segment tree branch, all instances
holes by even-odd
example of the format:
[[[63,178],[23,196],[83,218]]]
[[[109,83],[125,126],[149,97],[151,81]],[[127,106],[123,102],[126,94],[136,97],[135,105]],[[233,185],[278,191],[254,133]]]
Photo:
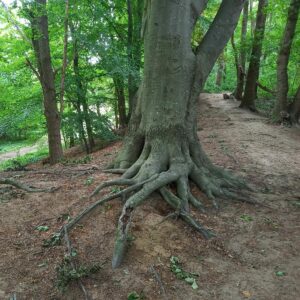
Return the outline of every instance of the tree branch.
[[[25,57],[26,63],[26,65],[29,66],[29,67],[33,72],[41,83],[41,77],[38,71],[33,65],[27,56]]]
[[[195,84],[198,90],[202,88],[205,81],[212,69],[217,59],[232,35],[238,22],[240,14],[242,10],[245,0],[223,0],[215,18],[213,22],[208,31],[201,42],[196,53],[197,63],[196,69]]]
[[[191,5],[194,21],[195,24],[198,18],[204,10],[205,9],[208,2],[208,0],[193,0],[191,1]]]
[[[259,88],[273,95],[276,95],[276,91],[274,91],[267,87],[263,85],[258,81],[256,83]]]

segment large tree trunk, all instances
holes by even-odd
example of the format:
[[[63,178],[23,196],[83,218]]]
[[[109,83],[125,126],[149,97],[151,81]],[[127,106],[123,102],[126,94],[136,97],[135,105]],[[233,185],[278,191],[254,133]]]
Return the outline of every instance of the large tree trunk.
[[[126,138],[123,147],[114,164],[115,168],[127,169],[118,183],[135,183],[142,188],[128,199],[125,204],[119,222],[113,259],[113,268],[120,265],[124,252],[131,214],[135,207],[142,203],[146,197],[156,190],[160,191],[164,199],[178,211],[184,220],[198,229],[206,238],[210,237],[211,233],[195,222],[188,213],[188,202],[197,206],[201,205],[192,195],[189,188],[188,180],[191,179],[203,191],[209,196],[217,207],[215,196],[231,197],[235,195],[226,190],[226,186],[239,188],[244,186],[244,181],[213,165],[203,151],[200,145],[197,134],[197,107],[199,94],[212,68],[234,30],[244,3],[239,0],[227,0],[223,1],[216,17],[210,28],[200,44],[196,56],[191,50],[191,35],[196,21],[199,15],[205,7],[206,1],[197,0],[174,1],[167,0],[157,1],[147,0],[145,7],[144,31],[145,35],[145,58],[143,82],[139,92],[137,105],[132,115],[129,126],[129,133]],[[172,182],[177,185],[177,197],[164,186]]]
[[[287,99],[289,87],[288,80],[288,66],[290,54],[291,49],[294,36],[299,13],[300,5],[300,0],[291,0],[289,8],[288,13],[287,21],[282,40],[281,45],[278,56],[277,63],[277,99],[276,106],[274,112],[274,117],[275,121],[282,121],[282,114],[286,115],[288,108],[288,103]]]
[[[247,75],[245,90],[244,95],[240,107],[249,109],[256,112],[255,102],[257,91],[257,83],[259,76],[260,64],[260,60],[262,53],[262,45],[264,37],[265,26],[266,20],[266,9],[268,4],[268,0],[260,0],[259,2],[256,21],[256,26],[255,30],[251,56],[248,70]]]
[[[36,58],[37,56],[38,66],[43,93],[44,101],[44,105],[48,136],[49,152],[50,164],[55,164],[63,157],[63,153],[61,141],[60,124],[60,118],[57,107],[56,98],[56,94],[53,69],[52,69],[48,30],[48,18],[46,12],[46,0],[36,0],[37,6],[37,11],[38,15],[36,16],[36,12],[32,12],[34,16],[32,21],[34,26],[37,26],[32,31],[36,33],[33,37],[33,42]]]

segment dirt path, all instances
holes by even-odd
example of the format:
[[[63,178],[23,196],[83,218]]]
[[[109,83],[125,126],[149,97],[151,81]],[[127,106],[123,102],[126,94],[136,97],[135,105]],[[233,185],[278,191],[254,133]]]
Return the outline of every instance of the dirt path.
[[[0,163],[7,160],[16,158],[16,157],[24,155],[28,153],[33,152],[37,150],[38,150],[39,146],[37,145],[32,145],[34,146],[30,146],[24,147],[18,150],[13,151],[0,154]]]
[[[199,136],[205,149],[214,163],[230,169],[246,178],[256,190],[255,198],[268,206],[257,207],[241,203],[223,202],[219,213],[209,208],[207,214],[192,211],[196,218],[216,233],[218,238],[207,241],[179,220],[169,219],[157,226],[171,210],[157,195],[153,195],[134,215],[132,230],[133,241],[123,265],[115,271],[111,270],[110,262],[116,225],[121,206],[117,200],[96,211],[73,230],[70,236],[77,251],[77,265],[107,262],[102,270],[83,281],[91,299],[127,299],[127,295],[133,291],[144,295],[145,299],[174,299],[233,300],[237,299],[268,300],[294,300],[299,298],[300,292],[300,217],[300,130],[270,125],[265,118],[238,109],[235,101],[222,99],[221,95],[203,94],[199,109]],[[62,262],[65,247],[41,248],[42,241],[61,226],[63,214],[75,215],[91,202],[86,197],[100,181],[114,177],[97,170],[79,171],[96,166],[103,167],[120,148],[119,142],[91,155],[93,159],[90,164],[82,165],[57,166],[46,169],[39,165],[33,166],[35,172],[12,172],[4,175],[18,175],[22,181],[40,186],[62,186],[55,194],[26,194],[0,186],[0,299],[6,299],[15,294],[18,299],[84,299],[76,283],[72,285],[64,295],[60,294],[55,286],[56,278],[55,268]],[[194,290],[185,282],[178,279],[170,270],[169,260],[172,255],[179,257],[185,270],[199,274],[196,280],[199,288]],[[149,270],[152,265],[158,273],[166,292],[165,297],[153,273]],[[39,225],[48,225],[49,232],[40,232],[35,229]]]

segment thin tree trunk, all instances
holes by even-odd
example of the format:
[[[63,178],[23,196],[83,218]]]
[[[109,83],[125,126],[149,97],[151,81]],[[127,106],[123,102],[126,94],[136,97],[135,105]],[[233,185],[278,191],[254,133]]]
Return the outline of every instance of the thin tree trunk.
[[[117,97],[117,98],[118,118],[119,122],[118,121],[120,129],[122,129],[126,128],[127,124],[126,107],[126,102],[124,88],[124,84],[123,79],[115,77],[113,79],[115,87],[115,93]]]
[[[88,142],[86,138],[84,126],[84,122],[83,121],[84,119],[83,114],[81,110],[81,105],[78,99],[77,98],[77,103],[75,103],[73,104],[77,112],[78,120],[78,126],[79,136],[82,143],[84,144],[85,150],[87,154],[91,153],[91,150]]]
[[[292,124],[299,124],[300,114],[300,84],[299,86],[293,102],[290,104],[289,109],[290,120]]]
[[[221,87],[224,77],[224,74],[226,66],[225,55],[224,51],[223,51],[217,61],[218,67],[216,79],[216,85],[219,87]]]
[[[248,17],[248,11],[249,3],[247,0],[244,5],[243,12],[242,27],[241,32],[240,49],[240,53],[238,61],[239,63],[237,67],[237,84],[235,92],[235,98],[239,100],[242,100],[243,96],[244,86],[244,81],[246,73],[245,71],[246,65],[246,53],[247,55],[246,46],[246,37],[247,33]]]
[[[293,40],[295,34],[296,26],[298,18],[300,6],[300,0],[291,0],[288,12],[288,15],[286,25],[282,39],[277,61],[277,99],[276,106],[274,112],[274,117],[275,121],[281,121],[281,114],[286,114],[288,110],[288,101],[287,99],[289,87],[288,78],[288,66],[290,54],[291,49]]]
[[[255,30],[251,56],[247,76],[245,90],[243,98],[240,107],[249,109],[256,112],[255,102],[257,91],[257,86],[256,82],[258,81],[259,76],[260,64],[260,60],[262,52],[262,45],[264,37],[265,26],[266,20],[266,9],[268,4],[268,0],[260,0],[259,2],[256,21],[256,26]]]
[[[73,67],[75,76],[76,88],[76,92],[78,100],[78,101],[82,106],[83,110],[83,114],[86,127],[86,130],[88,138],[89,147],[89,151],[92,152],[92,150],[95,145],[93,134],[93,131],[91,121],[89,113],[89,109],[86,97],[86,92],[84,86],[83,86],[79,68],[79,60],[78,41],[75,35],[75,31],[74,26],[70,21],[70,27],[73,40],[73,52],[74,50]]]
[[[41,79],[41,83],[43,92],[45,113],[48,134],[49,152],[49,158],[50,164],[56,164],[63,156],[63,151],[61,142],[60,123],[60,117],[57,109],[54,76],[51,61],[51,56],[49,44],[48,25],[48,18],[46,12],[46,0],[36,0],[38,16],[35,16],[36,12],[32,12],[34,16],[32,22],[33,26],[37,27],[32,29],[34,33],[33,40],[34,48],[38,63],[38,67]]]
[[[62,116],[64,109],[64,101],[65,81],[65,77],[67,65],[68,39],[68,28],[69,8],[69,0],[66,0],[65,9],[64,31],[64,42],[63,55],[62,72],[61,76],[60,93],[60,113]]]
[[[250,7],[249,5],[249,7],[251,19],[251,37],[255,36],[254,35],[255,27],[255,18],[253,16],[253,1],[255,0],[249,0]]]

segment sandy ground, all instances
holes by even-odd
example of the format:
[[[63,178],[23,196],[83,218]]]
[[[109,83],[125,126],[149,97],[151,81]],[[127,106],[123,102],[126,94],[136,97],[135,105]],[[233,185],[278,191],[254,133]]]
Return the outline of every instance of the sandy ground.
[[[214,211],[207,200],[208,211],[204,214],[193,210],[193,214],[197,220],[215,232],[217,237],[207,241],[180,220],[169,219],[158,225],[172,210],[155,194],[135,212],[131,234],[133,239],[122,267],[113,271],[110,264],[116,224],[122,205],[117,199],[95,211],[70,233],[70,238],[78,253],[75,259],[77,265],[104,264],[103,268],[83,281],[91,299],[127,299],[127,295],[133,291],[144,295],[144,299],[174,299],[233,300],[237,299],[268,300],[299,300],[300,290],[300,217],[300,130],[270,125],[264,117],[240,110],[236,101],[222,99],[221,95],[203,94],[199,109],[199,136],[204,148],[214,163],[227,168],[246,178],[255,189],[254,198],[266,206],[258,206],[221,200],[221,210]],[[31,171],[3,172],[0,176],[14,176],[23,182],[37,186],[61,186],[55,193],[28,194],[10,187],[0,186],[0,299],[9,299],[14,296],[18,299],[85,299],[77,283],[73,283],[63,295],[56,287],[56,268],[62,261],[65,251],[65,245],[48,248],[42,247],[43,240],[47,238],[63,224],[62,215],[67,214],[73,217],[92,201],[85,197],[95,188],[98,183],[116,176],[102,173],[101,169],[112,159],[120,146],[119,142],[93,154],[90,164],[58,165],[54,167],[30,166]],[[200,274],[196,279],[199,288],[194,290],[185,282],[179,279],[170,271],[170,256],[177,256],[181,261],[184,270]],[[48,232],[40,232],[35,228],[41,224],[50,227]],[[150,269],[151,265],[157,271],[160,283]],[[195,193],[203,197],[195,188]],[[77,154],[78,158],[85,155]]]

